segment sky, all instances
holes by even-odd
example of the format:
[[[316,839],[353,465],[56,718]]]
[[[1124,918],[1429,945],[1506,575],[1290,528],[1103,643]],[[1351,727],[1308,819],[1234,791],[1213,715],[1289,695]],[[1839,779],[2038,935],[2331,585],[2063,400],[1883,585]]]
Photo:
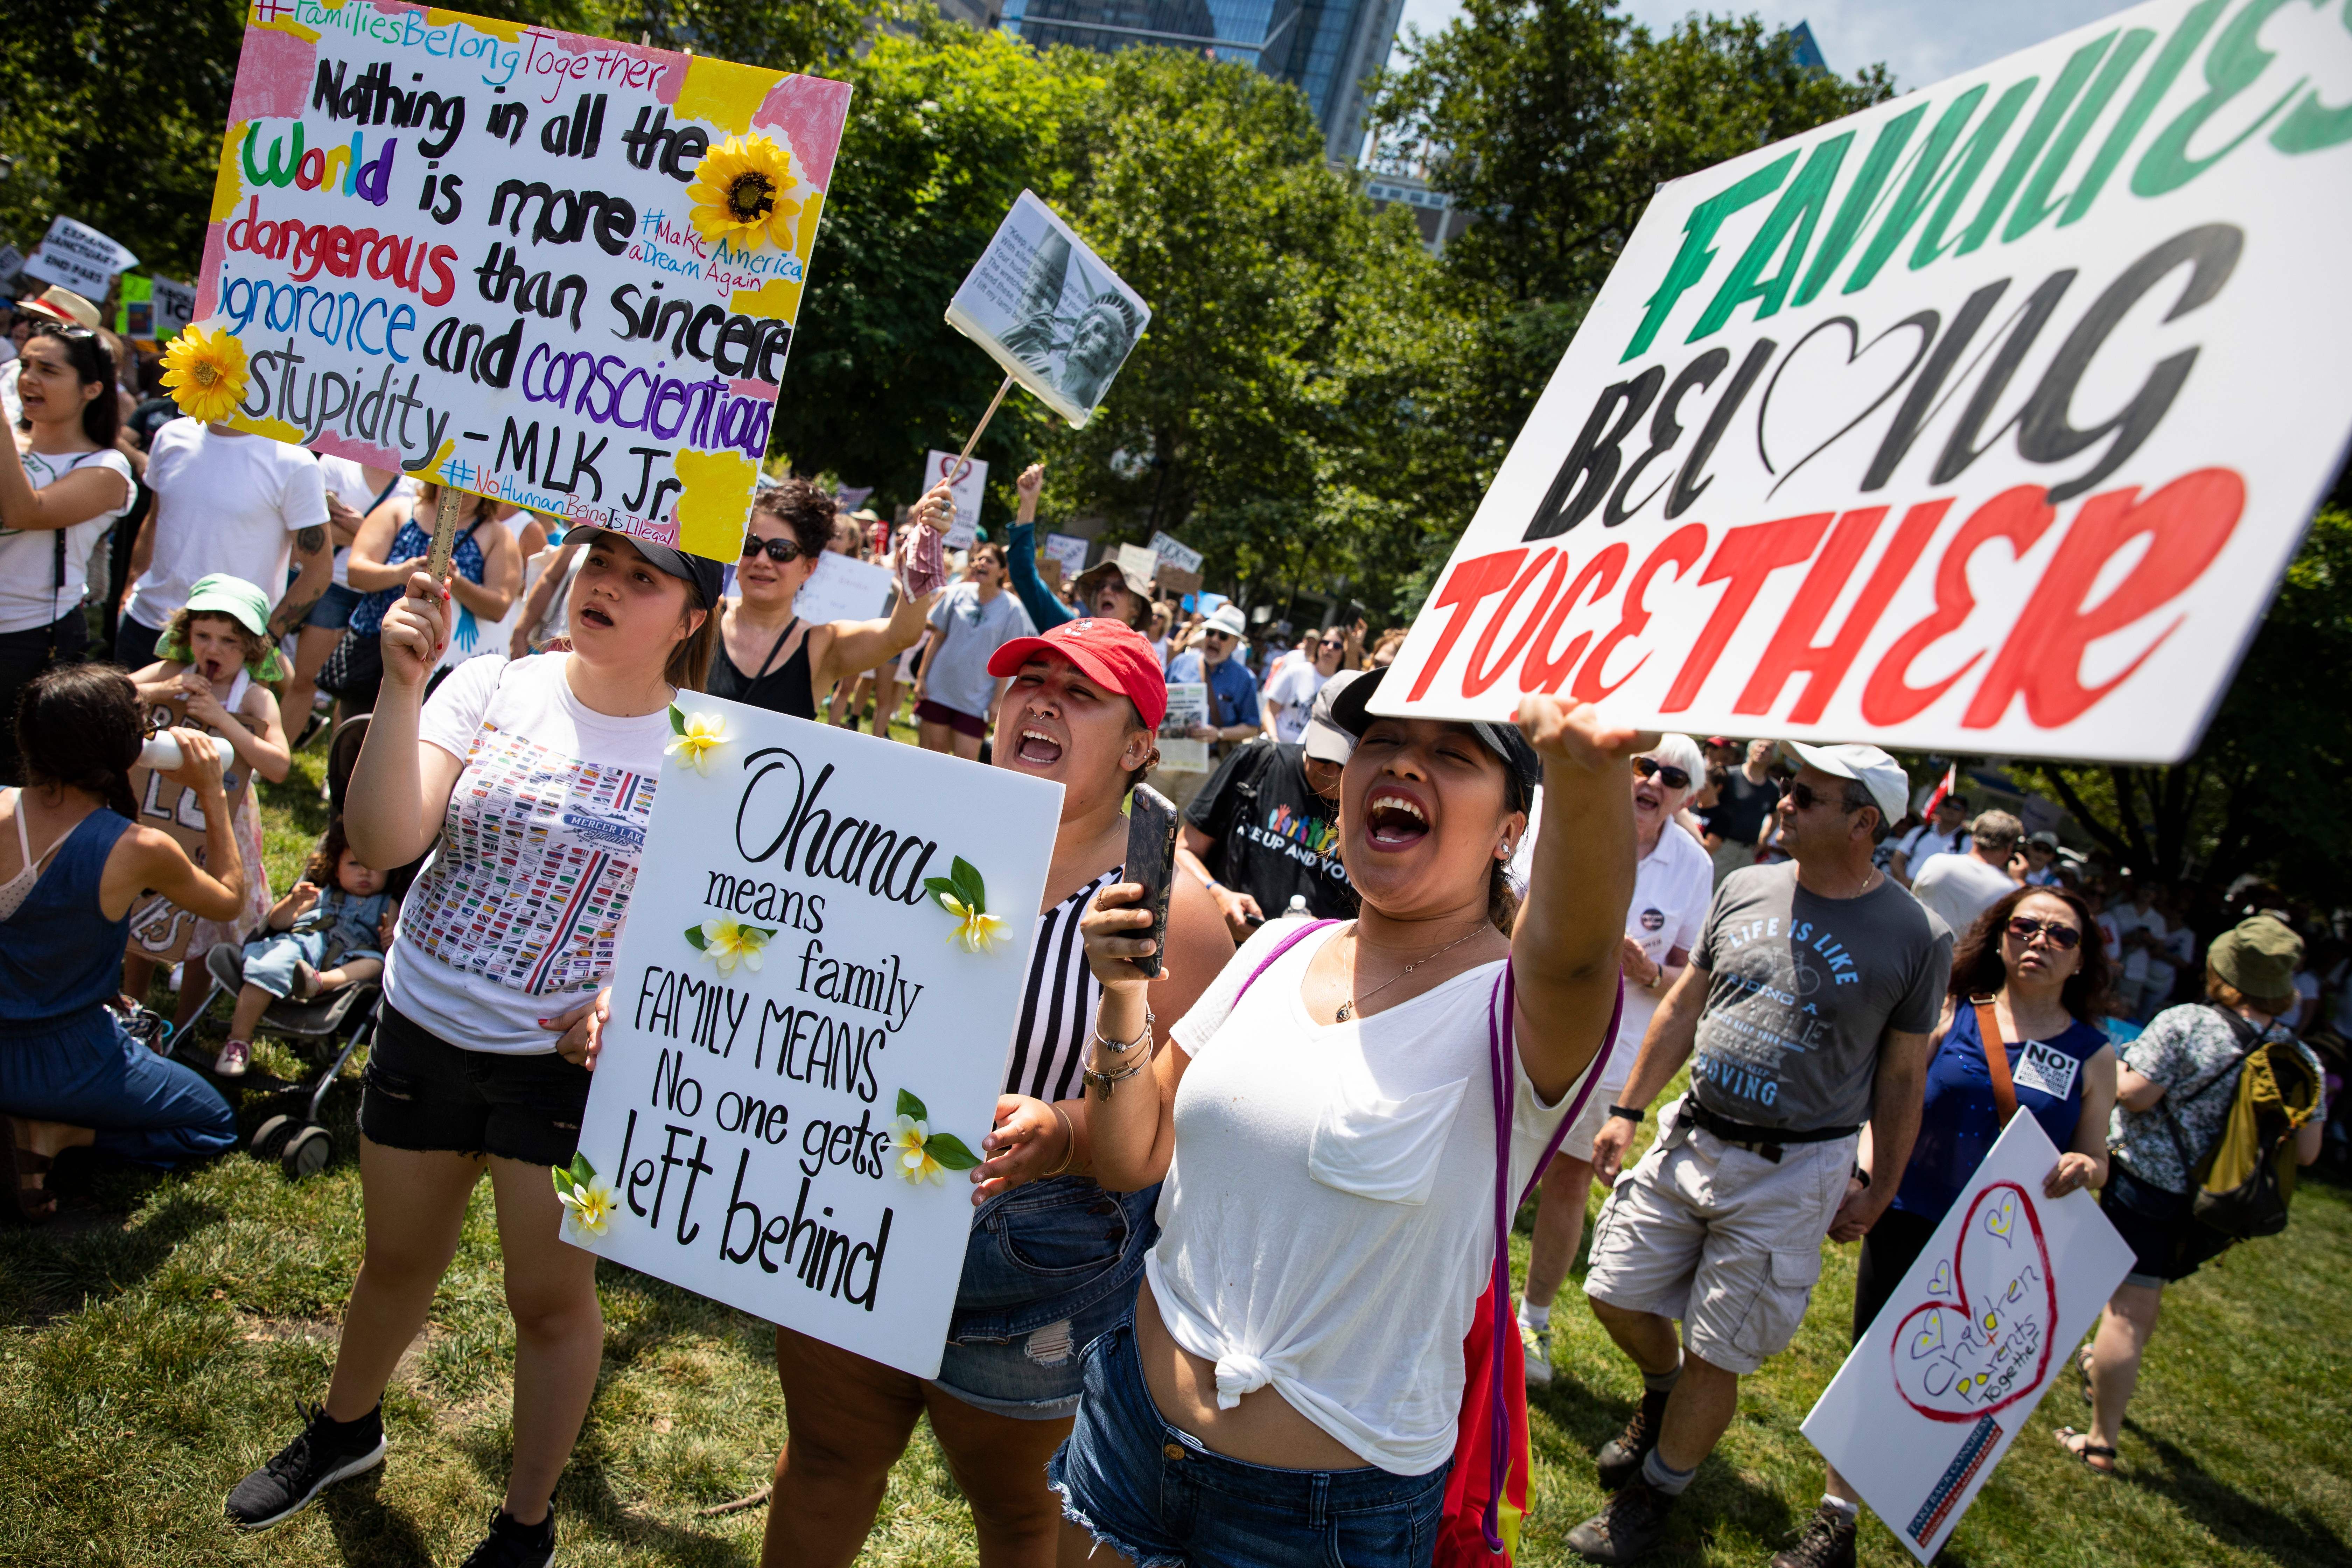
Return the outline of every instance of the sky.
[[[1898,92],[1918,89],[2126,8],[2136,0],[1720,0],[1695,5],[1691,0],[1624,0],[1623,14],[1658,31],[1696,10],[1726,15],[1759,14],[1769,26],[1808,21],[1831,69],[1847,77],[1869,63],[1885,63],[1895,77]],[[1459,0],[1406,0],[1402,23],[1433,34],[1459,12]],[[1402,65],[1402,47],[1391,58],[1391,68]]]

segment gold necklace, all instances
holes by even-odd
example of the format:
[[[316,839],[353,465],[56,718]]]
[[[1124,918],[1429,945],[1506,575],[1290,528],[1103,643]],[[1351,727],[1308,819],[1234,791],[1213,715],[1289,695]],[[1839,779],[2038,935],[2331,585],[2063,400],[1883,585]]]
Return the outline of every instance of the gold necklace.
[[[1360,1000],[1368,1001],[1381,991],[1399,982],[1415,969],[1470,940],[1486,928],[1484,921],[1453,942],[1421,959],[1410,963],[1395,976],[1367,992]],[[1335,1015],[1335,1023],[1349,1021],[1352,1017],[1359,998],[1350,998],[1341,1004]]]

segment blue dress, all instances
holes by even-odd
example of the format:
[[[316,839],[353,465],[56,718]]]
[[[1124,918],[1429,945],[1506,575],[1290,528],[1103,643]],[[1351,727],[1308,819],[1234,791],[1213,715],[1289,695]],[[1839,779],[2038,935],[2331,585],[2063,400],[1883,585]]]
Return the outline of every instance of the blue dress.
[[[96,1130],[95,1148],[127,1160],[160,1165],[223,1152],[238,1142],[234,1114],[219,1092],[192,1069],[155,1055],[126,1035],[104,1003],[119,990],[130,915],[109,919],[100,909],[100,884],[109,858],[130,822],[103,807],[81,820],[68,835],[18,910],[0,925],[0,1112]]]

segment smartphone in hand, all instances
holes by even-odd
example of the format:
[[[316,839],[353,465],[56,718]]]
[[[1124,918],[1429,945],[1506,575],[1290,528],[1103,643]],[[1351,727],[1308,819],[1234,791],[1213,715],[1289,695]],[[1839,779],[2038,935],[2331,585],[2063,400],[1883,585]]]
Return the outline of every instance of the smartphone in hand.
[[[1154,917],[1150,930],[1133,934],[1149,937],[1155,944],[1154,953],[1132,961],[1143,973],[1155,977],[1160,973],[1165,944],[1174,868],[1173,858],[1179,818],[1173,803],[1146,784],[1133,789],[1129,805],[1129,829],[1122,880],[1140,884],[1144,889],[1143,905]]]

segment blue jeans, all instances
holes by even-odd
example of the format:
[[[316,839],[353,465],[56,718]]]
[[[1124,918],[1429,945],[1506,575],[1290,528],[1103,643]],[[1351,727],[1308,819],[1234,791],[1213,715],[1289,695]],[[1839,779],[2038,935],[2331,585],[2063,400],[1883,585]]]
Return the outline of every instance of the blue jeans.
[[[363,596],[359,591],[344,585],[331,584],[305,618],[303,626],[339,630],[346,628],[352,614]]]
[[[243,949],[243,980],[282,1000],[292,994],[297,963],[309,963],[315,970],[322,964],[327,944],[327,932],[322,931],[274,932],[247,941]]]
[[[1085,1354],[1084,1390],[1074,1430],[1048,1464],[1048,1480],[1063,1497],[1065,1516],[1142,1568],[1425,1568],[1431,1562],[1440,1525],[1449,1465],[1410,1478],[1370,1467],[1336,1471],[1297,1470],[1250,1464],[1215,1454],[1162,1419],[1144,1383],[1130,1319],[1097,1339]]]
[[[1156,1237],[1157,1185],[1137,1193],[1109,1194],[1087,1177],[1065,1176],[1028,1184],[990,1201],[975,1215],[937,1387],[980,1409],[1020,1419],[1052,1420],[1070,1416],[1079,1402],[1080,1354],[1091,1342],[1130,1313],[1145,1253]]]
[[[128,1161],[162,1166],[223,1152],[239,1142],[234,1113],[221,1094],[191,1068],[157,1056],[128,1037],[101,1005],[85,1012],[26,1026],[0,1026],[0,1111],[96,1130],[95,1149]]]

